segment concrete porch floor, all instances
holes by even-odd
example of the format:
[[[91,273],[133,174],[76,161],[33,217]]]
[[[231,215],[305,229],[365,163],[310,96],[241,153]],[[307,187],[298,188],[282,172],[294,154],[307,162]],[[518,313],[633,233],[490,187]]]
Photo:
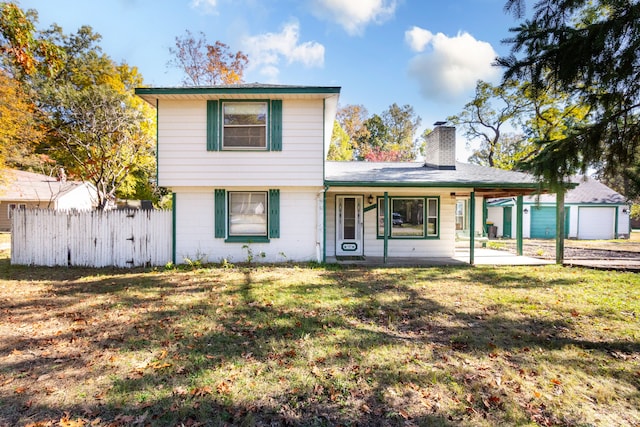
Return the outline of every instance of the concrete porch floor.
[[[336,257],[327,257],[327,263],[335,263],[345,265],[384,266],[424,266],[469,265],[469,249],[456,248],[454,256],[450,257],[416,258],[408,257],[388,257],[386,265],[381,257],[373,257],[369,256],[359,260],[352,259],[348,260],[337,260]],[[476,248],[474,251],[475,265],[546,265],[553,264],[553,261],[524,256],[518,256],[508,252],[483,248]]]

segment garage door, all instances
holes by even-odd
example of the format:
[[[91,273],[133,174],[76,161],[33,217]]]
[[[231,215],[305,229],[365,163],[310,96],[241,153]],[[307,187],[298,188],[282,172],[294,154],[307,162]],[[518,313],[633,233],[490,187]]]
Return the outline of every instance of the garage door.
[[[615,207],[579,207],[578,230],[578,239],[613,239],[615,232]]]
[[[556,208],[552,206],[531,206],[531,223],[530,238],[548,239],[556,237]],[[569,227],[569,209],[565,207],[565,237],[567,236]]]

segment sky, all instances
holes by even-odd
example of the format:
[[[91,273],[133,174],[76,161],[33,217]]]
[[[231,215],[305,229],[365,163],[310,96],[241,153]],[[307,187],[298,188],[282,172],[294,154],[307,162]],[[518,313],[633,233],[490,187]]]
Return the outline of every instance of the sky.
[[[184,36],[187,29],[195,34],[202,32],[210,44],[220,41],[228,45],[233,52],[240,50],[249,56],[249,64],[244,76],[244,82],[341,87],[340,105],[363,104],[370,114],[380,114],[392,104],[411,105],[422,120],[421,130],[459,112],[472,97],[477,79],[498,83],[502,70],[492,65],[496,57],[508,54],[510,47],[501,41],[510,36],[509,28],[519,25],[515,19],[504,11],[505,0],[174,0],[20,0],[20,8],[38,10],[38,29],[45,29],[55,22],[69,35],[85,24],[103,36],[100,45],[105,53],[118,62],[124,61],[138,68],[148,87],[173,87],[182,85],[183,72],[167,65],[171,58],[169,47],[175,47],[175,36]],[[468,155],[459,135],[457,158],[464,161]]]

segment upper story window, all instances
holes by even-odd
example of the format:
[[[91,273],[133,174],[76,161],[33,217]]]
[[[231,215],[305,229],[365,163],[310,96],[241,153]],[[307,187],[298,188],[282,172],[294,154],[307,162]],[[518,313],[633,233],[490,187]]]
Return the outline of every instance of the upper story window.
[[[229,151],[240,150],[251,151],[255,150],[262,151],[282,151],[282,122],[283,117],[282,100],[276,99],[272,100],[207,100],[207,135],[206,147],[207,151]]]
[[[223,105],[223,149],[267,149],[267,121],[268,107],[266,102],[225,102]]]

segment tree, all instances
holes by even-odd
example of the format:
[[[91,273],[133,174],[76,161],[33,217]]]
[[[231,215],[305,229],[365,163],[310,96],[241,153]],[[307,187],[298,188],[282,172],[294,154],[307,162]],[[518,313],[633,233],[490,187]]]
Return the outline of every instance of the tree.
[[[331,141],[327,157],[327,160],[334,161],[351,161],[354,157],[354,151],[348,135],[341,126],[339,122],[335,119],[334,123]]]
[[[4,67],[17,77],[33,108],[22,108],[46,135],[36,147],[36,152],[49,162],[48,167],[63,167],[71,178],[91,182],[99,189],[99,205],[104,208],[109,200],[118,197],[146,197],[154,191],[152,179],[155,175],[155,158],[151,142],[155,133],[155,115],[149,106],[133,94],[134,87],[143,85],[143,80],[137,69],[126,64],[117,64],[100,49],[99,42],[102,37],[87,26],[82,27],[75,33],[67,36],[57,24],[44,31],[35,31],[36,11],[23,12],[13,3],[2,3],[3,20],[2,24],[3,60]],[[52,64],[42,51],[32,46],[50,46],[64,61]],[[7,13],[14,17],[13,21],[3,19]],[[24,54],[28,57],[26,61],[20,61]]]
[[[44,136],[44,130],[36,121],[37,109],[24,91],[20,83],[15,80],[4,71],[0,70],[0,170],[6,165],[18,167],[31,163],[34,148]]]
[[[395,162],[404,161],[403,154],[401,151],[388,150],[384,150],[380,148],[372,148],[365,154],[364,159],[365,161],[376,162]]]
[[[64,62],[64,55],[59,47],[45,39],[38,37],[35,28],[37,21],[37,12],[30,10],[25,13],[16,3],[8,2],[1,2],[0,7],[0,51],[16,73],[27,75],[32,75],[38,72],[50,75]]]
[[[388,151],[395,151],[399,152],[399,161],[405,161],[414,160],[416,155],[416,147],[414,139],[417,128],[420,126],[421,118],[417,116],[412,106],[406,105],[401,107],[394,103],[382,113],[383,122],[387,130],[388,138],[385,145]]]
[[[523,134],[513,133],[501,133],[499,141],[493,148],[493,163],[495,168],[507,170],[518,170],[521,162],[530,156],[535,147]],[[477,164],[487,166],[488,153],[484,150],[488,148],[485,146],[474,150],[468,160],[471,164]]]
[[[569,128],[565,136],[559,139],[539,140],[539,152],[527,162],[528,169],[552,185],[557,185],[567,176],[596,164],[600,164],[605,175],[626,175],[630,182],[639,182],[636,166],[640,157],[640,2],[628,0],[566,0],[558,1],[545,0],[535,3],[532,18],[511,30],[515,35],[507,41],[513,50],[509,56],[498,59],[498,63],[506,68],[505,80],[516,78],[531,82],[533,90],[537,93],[553,90],[566,93],[571,101],[590,107],[584,121]],[[506,9],[520,18],[524,17],[525,0],[507,0]],[[635,186],[634,191],[640,190],[640,186]]]
[[[361,160],[359,142],[368,139],[368,130],[365,123],[368,117],[368,110],[362,105],[357,105],[349,104],[338,109],[336,119],[348,137],[356,158]]]
[[[470,140],[480,140],[480,147],[476,149],[469,160],[470,162],[492,167],[496,166],[495,157],[500,151],[503,127],[514,124],[516,120],[530,105],[529,101],[519,93],[517,83],[513,81],[508,81],[498,86],[479,80],[476,85],[474,98],[465,105],[461,113],[447,118],[452,124],[462,127],[465,136]]]
[[[386,145],[388,138],[388,131],[381,116],[375,114],[364,121],[364,125],[367,130],[366,132],[362,132],[356,140],[358,149],[358,160],[365,160],[368,153],[372,151],[386,151],[385,143]]]
[[[207,43],[205,33],[199,32],[199,38],[195,38],[188,29],[183,37],[175,37],[175,48],[170,48],[169,51],[173,58],[168,64],[181,70],[186,74],[182,82],[186,85],[193,85],[197,86],[204,85],[231,84],[241,83],[244,70],[248,63],[248,57],[240,51],[233,53],[229,51],[229,46],[219,41],[211,45]]]
[[[144,111],[130,107],[126,96],[108,85],[88,86],[78,90],[69,83],[57,87],[55,93],[51,93],[49,98],[53,129],[63,151],[60,155],[65,159],[65,164],[72,173],[95,185],[98,190],[98,207],[104,210],[115,197],[118,191],[132,191],[124,185],[135,186],[135,180],[129,179],[132,171],[139,169],[140,163],[146,160],[151,141],[149,137],[140,125],[144,118]]]

